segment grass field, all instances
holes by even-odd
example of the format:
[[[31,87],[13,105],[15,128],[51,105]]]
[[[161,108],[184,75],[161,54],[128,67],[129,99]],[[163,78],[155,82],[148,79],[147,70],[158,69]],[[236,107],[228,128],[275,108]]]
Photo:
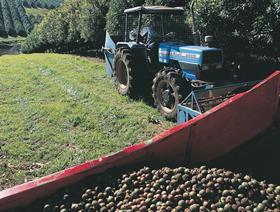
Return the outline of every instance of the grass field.
[[[25,8],[27,14],[29,15],[38,16],[42,16],[46,14],[50,11],[49,9],[37,8]]]
[[[106,75],[103,63],[97,63],[75,56],[52,54],[35,54],[31,55],[4,56],[0,57],[0,190],[39,177],[52,173],[85,161],[93,159],[105,154],[117,151],[124,147],[149,138],[153,135],[173,125],[173,123],[165,121],[155,109],[139,101],[132,101],[125,97],[121,96],[115,91],[112,81]],[[153,124],[152,119],[160,119],[160,124]]]

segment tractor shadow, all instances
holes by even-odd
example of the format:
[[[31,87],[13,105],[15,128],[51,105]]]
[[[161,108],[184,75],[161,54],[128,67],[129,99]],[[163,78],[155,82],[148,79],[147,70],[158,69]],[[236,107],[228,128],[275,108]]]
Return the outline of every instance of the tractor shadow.
[[[270,183],[280,184],[280,173],[279,166],[280,156],[279,152],[280,146],[280,129],[272,129],[260,134],[248,142],[237,149],[209,163],[208,165],[213,167],[222,168],[228,169],[234,171],[248,174],[252,176],[258,180],[265,180]]]

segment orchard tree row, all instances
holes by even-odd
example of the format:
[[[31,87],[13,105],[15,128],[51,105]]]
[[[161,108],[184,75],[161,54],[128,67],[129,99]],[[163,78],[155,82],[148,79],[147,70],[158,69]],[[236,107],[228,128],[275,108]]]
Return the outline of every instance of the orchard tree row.
[[[261,55],[261,54],[269,56],[276,57],[280,55],[280,37],[278,34],[280,31],[280,0],[198,0],[196,9],[195,11],[200,32],[203,35],[211,34],[216,38],[217,44],[224,48],[229,53],[237,54],[235,52],[244,53],[242,54],[251,53]]]
[[[99,48],[104,44],[105,34],[105,28],[106,24],[110,28],[109,32],[114,29],[109,26],[120,25],[121,17],[124,9],[129,7],[142,5],[145,4],[161,4],[171,6],[182,6],[186,4],[185,0],[178,1],[170,0],[153,1],[151,0],[146,1],[142,0],[131,1],[101,0],[82,0],[78,1],[74,0],[66,0],[62,6],[50,12],[38,26],[37,25],[25,42],[22,47],[23,52],[27,53],[34,52],[52,51],[61,52],[65,52],[77,49],[82,47],[89,48]]]
[[[22,3],[24,7],[40,8],[53,9],[61,5],[62,5],[64,0],[20,0]]]
[[[69,51],[84,46],[90,46],[93,48],[99,48],[102,44],[104,40],[104,30],[106,21],[105,18],[108,8],[108,0],[66,0],[63,6],[49,12],[47,16],[45,16],[41,23],[36,26],[35,28],[27,38],[26,42],[22,46],[23,52],[42,52],[47,50],[63,52]]]
[[[24,8],[21,3],[16,0],[0,0],[0,37],[7,37],[8,35],[13,36],[25,36],[31,31],[33,27],[27,14],[26,13]]]
[[[68,51],[83,46],[87,46],[91,48],[98,48],[103,45],[105,37],[105,30],[114,35],[120,32],[122,23],[122,14],[124,9],[145,4],[150,5],[184,6],[186,9],[186,22],[191,23],[189,3],[190,5],[190,0],[125,0],[112,0],[108,1],[104,0],[66,0],[63,6],[52,11],[45,18],[35,29],[28,38],[23,46],[23,52],[41,52],[50,49],[56,51]],[[278,34],[280,30],[280,4],[279,0],[198,0],[195,9],[196,22],[202,38],[206,35],[212,35],[215,37],[216,45],[223,48],[228,55],[236,55],[237,53],[248,54],[254,54],[272,58],[277,58],[280,54],[280,37]]]

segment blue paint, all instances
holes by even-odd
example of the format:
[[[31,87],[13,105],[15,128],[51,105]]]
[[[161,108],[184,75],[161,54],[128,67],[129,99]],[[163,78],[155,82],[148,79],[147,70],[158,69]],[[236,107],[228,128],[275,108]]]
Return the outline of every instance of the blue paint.
[[[183,76],[188,79],[191,80],[197,80],[199,75],[199,71],[202,71],[201,68],[203,64],[203,54],[204,52],[217,51],[222,52],[222,50],[221,49],[205,47],[201,46],[193,46],[189,45],[189,46],[183,43],[175,42],[161,42],[159,48],[159,62],[167,65],[171,63],[171,61],[175,61],[179,63],[180,66],[183,71]],[[222,63],[222,59],[218,62]]]
[[[192,64],[201,65],[202,65],[202,56],[203,52],[208,51],[222,51],[219,49],[200,46],[189,46],[185,44],[176,42],[162,42],[164,43],[160,43],[159,50],[159,61],[166,64],[170,62],[170,60],[174,60],[179,62]]]
[[[194,71],[187,70],[183,70],[183,77],[184,77],[191,80],[197,80],[197,77],[195,73],[192,72]]]
[[[178,125],[186,122],[200,115],[201,115],[201,113],[190,108],[182,105],[180,104],[178,104],[177,107],[177,123]]]
[[[116,48],[116,46],[114,42],[108,33],[106,33],[105,46],[104,52],[106,64],[106,69],[107,75],[108,77],[112,77],[113,73],[113,68],[114,52]]]

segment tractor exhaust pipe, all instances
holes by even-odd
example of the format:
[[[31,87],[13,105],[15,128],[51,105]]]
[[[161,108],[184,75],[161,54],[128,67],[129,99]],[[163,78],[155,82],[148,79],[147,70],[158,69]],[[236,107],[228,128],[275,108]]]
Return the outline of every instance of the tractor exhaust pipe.
[[[195,16],[194,11],[194,6],[196,2],[196,0],[193,0],[191,3],[190,7],[191,11],[192,21],[192,30],[194,45],[200,46],[200,35],[197,29],[196,24]]]

